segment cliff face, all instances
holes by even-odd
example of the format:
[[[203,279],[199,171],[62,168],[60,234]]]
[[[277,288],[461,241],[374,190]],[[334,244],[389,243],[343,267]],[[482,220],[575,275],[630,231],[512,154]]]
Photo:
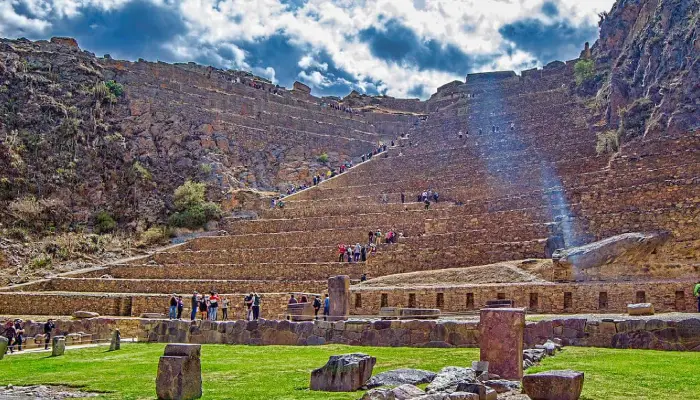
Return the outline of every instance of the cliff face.
[[[624,136],[657,135],[665,132],[670,134],[696,131],[700,125],[700,112],[698,106],[700,99],[700,40],[699,36],[700,12],[700,0],[618,0],[610,12],[601,18],[600,38],[593,47],[593,55],[599,68],[610,69],[609,79],[598,94],[604,99],[606,119],[610,126],[616,126],[622,121]]]
[[[17,201],[31,197],[41,200],[35,206],[45,209],[44,228],[90,223],[95,212],[106,210],[123,225],[137,221],[150,225],[164,219],[174,189],[189,178],[207,182],[210,198],[231,206],[235,205],[237,189],[284,190],[290,184],[308,182],[313,173],[358,157],[401,130],[402,122],[384,116],[382,120],[324,107],[321,100],[301,91],[283,89],[241,71],[223,71],[191,64],[136,63],[100,58],[80,49],[74,40],[54,38],[50,41],[0,40],[0,208],[6,228],[18,217]],[[115,95],[103,83],[115,80],[124,91]],[[316,161],[323,152],[329,155],[328,165]]]

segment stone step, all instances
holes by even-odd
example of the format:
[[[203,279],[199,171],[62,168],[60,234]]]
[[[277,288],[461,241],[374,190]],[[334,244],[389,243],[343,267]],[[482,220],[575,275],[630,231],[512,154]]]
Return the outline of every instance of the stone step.
[[[181,279],[209,279],[218,280],[222,279],[247,280],[270,280],[299,281],[310,280],[317,281],[326,280],[329,276],[340,275],[348,275],[354,280],[359,279],[366,267],[366,263],[329,262],[331,263],[266,263],[234,264],[196,264],[178,263],[157,265],[153,264],[116,265],[80,274],[75,276],[97,278],[101,276],[108,275],[114,278],[131,279],[168,279],[174,277]]]
[[[181,277],[177,279],[145,279],[93,278],[74,278],[58,277],[33,285],[24,286],[16,290],[21,292],[46,291],[64,292],[147,293],[153,294],[190,293],[196,290],[203,294],[213,291],[220,293],[238,293],[261,292],[279,293],[286,292],[305,292],[320,293],[327,289],[327,279],[319,280],[292,280],[288,281],[280,279],[276,280],[223,280],[201,279],[185,279]]]

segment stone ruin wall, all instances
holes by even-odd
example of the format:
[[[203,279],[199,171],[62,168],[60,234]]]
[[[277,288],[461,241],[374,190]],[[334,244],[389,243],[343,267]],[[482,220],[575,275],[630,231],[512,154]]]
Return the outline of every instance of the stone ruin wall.
[[[139,341],[158,342],[175,342],[262,345],[308,345],[339,344],[363,346],[402,347],[479,347],[479,335],[478,322],[458,321],[421,321],[353,320],[333,322],[320,321],[310,322],[292,322],[284,320],[236,321],[222,322],[200,321],[193,324],[189,322],[142,320]],[[700,320],[693,318],[676,321],[653,319],[648,320],[627,318],[620,319],[590,320],[583,318],[563,318],[561,319],[527,323],[524,334],[525,347],[533,347],[555,338],[561,338],[564,345],[592,347],[629,348],[686,351],[700,351]]]
[[[524,307],[534,313],[626,313],[628,304],[652,302],[656,312],[691,312],[696,309],[697,302],[692,293],[695,280],[677,281],[663,281],[606,282],[594,283],[515,283],[408,289],[404,288],[364,288],[360,286],[351,286],[351,315],[378,315],[381,307],[400,307],[437,308],[446,313],[467,313],[485,307],[487,301],[506,299],[513,300],[516,307]]]
[[[198,320],[194,322],[147,319],[128,319],[99,317],[81,320],[56,320],[54,335],[67,335],[67,344],[74,345],[109,341],[113,329],[120,329],[122,339],[136,338],[140,342],[256,345],[308,345],[341,344],[357,346],[406,347],[478,347],[480,333],[477,321],[423,321],[353,320],[333,322],[320,321],[308,322],[291,322],[286,320],[232,321],[215,322]],[[560,338],[565,346],[647,349],[683,351],[700,351],[700,319],[694,318],[671,320],[649,318],[639,319],[629,317],[597,320],[582,318],[565,318],[535,322],[527,322],[524,333],[524,345],[529,348],[555,338]],[[25,321],[25,347],[29,349],[43,346],[43,322]]]

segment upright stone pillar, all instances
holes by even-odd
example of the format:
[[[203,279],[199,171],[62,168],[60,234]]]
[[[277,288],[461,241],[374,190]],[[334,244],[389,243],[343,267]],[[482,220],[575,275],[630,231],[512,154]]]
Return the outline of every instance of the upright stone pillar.
[[[186,400],[197,399],[202,396],[202,388],[201,365],[200,357],[201,353],[201,345],[197,344],[168,344],[165,349],[164,355],[160,358],[156,383],[156,389],[158,400]]]
[[[332,321],[346,320],[348,318],[350,307],[350,293],[349,289],[350,285],[350,277],[346,275],[330,277],[328,281],[328,292],[330,301],[329,320]]]
[[[525,321],[525,308],[485,308],[480,311],[480,361],[489,361],[489,372],[500,376],[505,379],[520,380],[523,375],[523,348]]]
[[[121,337],[119,329],[115,329],[112,333],[109,351],[121,350],[120,349],[120,341]]]
[[[52,340],[52,356],[60,356],[64,355],[65,350],[66,346],[66,341],[64,336],[54,336]]]

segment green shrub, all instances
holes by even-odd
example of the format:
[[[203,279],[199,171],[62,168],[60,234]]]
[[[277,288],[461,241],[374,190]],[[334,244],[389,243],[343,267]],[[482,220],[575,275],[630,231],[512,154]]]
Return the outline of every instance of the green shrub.
[[[598,133],[597,136],[596,151],[599,155],[607,153],[616,153],[619,149],[620,141],[620,137],[618,131],[611,130],[602,133]]]
[[[142,181],[151,181],[152,179],[152,175],[148,169],[139,162],[135,161],[132,167],[132,169],[139,177]]]
[[[328,162],[329,161],[329,157],[327,153],[323,153],[317,157],[317,161],[324,164]]]
[[[208,175],[212,174],[213,168],[211,164],[208,164],[204,163],[200,165],[200,170],[201,170],[203,174]]]
[[[169,241],[170,233],[168,229],[164,227],[152,227],[141,234],[139,246],[140,245],[150,246],[160,244],[167,244]]]
[[[219,206],[212,202],[204,203],[192,206],[182,211],[174,213],[169,219],[169,223],[171,226],[184,228],[195,229],[202,228],[208,221],[217,220],[221,218],[221,211]]]
[[[121,97],[123,94],[123,86],[115,81],[114,80],[110,80],[105,83],[105,85],[108,89],[110,93],[117,97]]]
[[[593,60],[579,60],[574,66],[574,75],[577,86],[581,85],[587,81],[595,77],[595,64]]]
[[[106,233],[111,232],[117,227],[117,223],[109,213],[103,210],[98,212],[95,216],[95,224],[94,228],[96,233]]]
[[[177,188],[174,193],[174,203],[176,210],[183,211],[191,207],[199,205],[205,202],[205,184],[188,180],[185,183]]]
[[[194,182],[189,180],[175,190],[174,197],[174,204],[176,212],[170,216],[169,223],[171,226],[195,229],[203,227],[208,221],[217,220],[221,218],[222,213],[219,205],[215,203],[205,201],[205,185],[202,183]]]
[[[52,261],[51,257],[45,254],[41,254],[30,261],[30,267],[33,269],[38,269],[45,268],[51,265]]]

